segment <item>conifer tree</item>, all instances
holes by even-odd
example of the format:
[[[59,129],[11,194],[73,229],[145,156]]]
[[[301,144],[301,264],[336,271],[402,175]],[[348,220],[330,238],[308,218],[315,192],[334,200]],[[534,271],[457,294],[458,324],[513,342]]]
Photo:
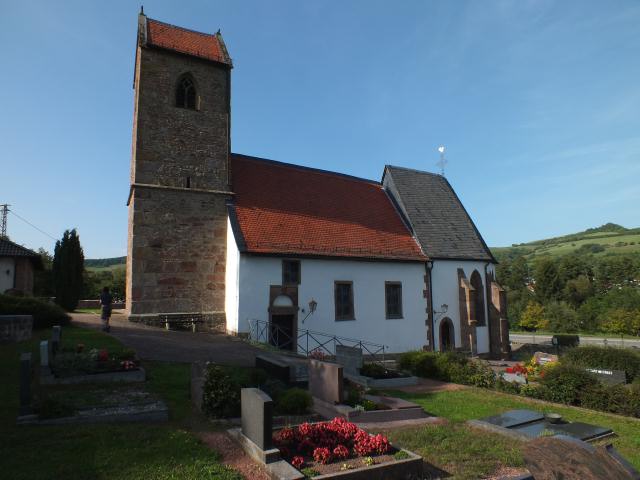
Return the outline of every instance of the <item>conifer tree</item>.
[[[84,256],[78,235],[75,229],[65,231],[61,240],[57,241],[55,246],[53,264],[53,275],[55,286],[56,303],[67,310],[72,312],[77,307],[83,288]]]

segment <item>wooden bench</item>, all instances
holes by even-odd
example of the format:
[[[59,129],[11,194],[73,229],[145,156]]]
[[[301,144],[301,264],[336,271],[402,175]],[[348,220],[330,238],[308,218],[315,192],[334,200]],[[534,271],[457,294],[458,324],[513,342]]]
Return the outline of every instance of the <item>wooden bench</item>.
[[[160,318],[161,321],[164,325],[166,330],[170,330],[170,326],[190,326],[193,332],[196,332],[198,324],[204,323],[204,320],[198,315],[186,315],[182,316],[174,315],[161,315]]]

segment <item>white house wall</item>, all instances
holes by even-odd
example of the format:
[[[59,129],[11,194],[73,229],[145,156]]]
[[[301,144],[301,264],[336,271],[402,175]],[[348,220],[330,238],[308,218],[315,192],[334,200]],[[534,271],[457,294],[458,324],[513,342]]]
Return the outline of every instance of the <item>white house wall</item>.
[[[227,234],[226,257],[225,280],[225,307],[227,330],[237,332],[238,328],[239,289],[238,280],[238,273],[240,256],[229,219],[227,219]]]
[[[351,261],[347,260],[301,259],[301,283],[298,287],[298,329],[305,329],[382,344],[389,347],[390,353],[422,348],[427,342],[425,321],[426,317],[426,301],[423,296],[425,268],[424,263]],[[282,284],[282,259],[240,254],[239,265],[239,303],[237,332],[249,332],[250,319],[269,320],[269,286]],[[335,321],[334,281],[353,281],[353,288],[355,321]],[[402,281],[402,297],[403,319],[385,319],[385,281]],[[317,302],[317,310],[302,324],[312,298]],[[228,328],[233,331],[233,315]]]
[[[487,262],[475,261],[440,260],[434,260],[432,269],[433,299],[434,310],[441,311],[441,306],[445,303],[448,307],[446,314],[438,313],[434,314],[435,322],[435,329],[434,334],[436,350],[440,350],[439,339],[440,321],[448,316],[454,324],[455,342],[456,347],[461,347],[461,338],[459,296],[458,268],[462,268],[468,281],[474,270],[478,271],[482,279],[483,285],[482,293],[484,300],[486,325],[489,320],[485,281],[485,266]],[[490,352],[488,326],[476,328],[478,354]],[[487,272],[494,272],[494,266],[490,263],[487,267]]]
[[[0,260],[0,294],[10,289],[14,288],[15,274],[15,262],[13,258],[9,257],[2,257]]]

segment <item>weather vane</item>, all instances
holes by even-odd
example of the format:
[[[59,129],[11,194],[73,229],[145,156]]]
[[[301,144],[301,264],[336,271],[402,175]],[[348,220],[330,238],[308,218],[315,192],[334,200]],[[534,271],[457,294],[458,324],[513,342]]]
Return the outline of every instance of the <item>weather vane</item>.
[[[445,174],[445,166],[446,166],[448,162],[445,157],[444,153],[445,151],[445,147],[441,145],[441,146],[437,147],[440,154],[440,158],[438,162],[436,164],[440,169],[440,173],[443,177]]]

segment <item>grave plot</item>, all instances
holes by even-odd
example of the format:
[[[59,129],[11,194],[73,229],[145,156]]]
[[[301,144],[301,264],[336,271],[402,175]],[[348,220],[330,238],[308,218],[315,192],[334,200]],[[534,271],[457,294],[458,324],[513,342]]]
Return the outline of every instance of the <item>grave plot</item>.
[[[345,395],[345,386],[343,367],[339,364],[314,360],[309,360],[309,390],[313,398],[315,410],[326,418],[331,418],[338,416],[361,423],[387,422],[405,420],[414,420],[423,419],[428,417],[420,406],[414,403],[391,397],[367,395],[361,386],[351,384],[348,388],[347,395]]]
[[[62,344],[62,331],[60,327],[54,327],[51,339],[40,342],[39,356],[39,369],[34,370],[30,353],[21,356],[20,409],[17,424],[64,424],[130,422],[156,422],[168,420],[168,409],[165,403],[144,388],[145,373],[135,358],[135,352],[125,351],[126,356],[132,360],[123,360],[117,356],[110,356],[105,349],[85,352],[82,345],[71,346]]]
[[[85,349],[84,344],[68,345],[62,345],[62,328],[56,325],[52,330],[52,336],[50,340],[45,340],[40,343],[40,384],[45,385],[91,383],[130,382],[143,382],[145,378],[145,372],[136,356],[134,351],[124,348],[113,351],[103,348]]]
[[[400,478],[420,478],[422,471],[422,458],[409,451],[395,448],[384,435],[371,435],[353,423],[338,417],[328,422],[306,423],[273,431],[273,400],[258,388],[242,389],[242,428],[233,429],[228,432],[241,443],[243,448],[252,458],[266,465],[272,478],[283,479],[300,479],[312,476],[319,479],[339,478],[344,479],[368,478],[373,479]]]
[[[565,422],[559,414],[542,414],[531,410],[521,409],[519,410],[511,410],[499,415],[488,417],[478,420],[470,420],[469,424],[500,433],[517,436],[526,440],[542,437],[566,436],[583,441],[593,441],[608,437],[615,433],[609,428],[580,422]]]
[[[350,381],[368,388],[393,388],[414,385],[418,383],[418,378],[388,367],[385,362],[375,361],[364,362],[362,349],[355,347],[336,345],[336,363],[342,365],[344,370],[344,376]]]

